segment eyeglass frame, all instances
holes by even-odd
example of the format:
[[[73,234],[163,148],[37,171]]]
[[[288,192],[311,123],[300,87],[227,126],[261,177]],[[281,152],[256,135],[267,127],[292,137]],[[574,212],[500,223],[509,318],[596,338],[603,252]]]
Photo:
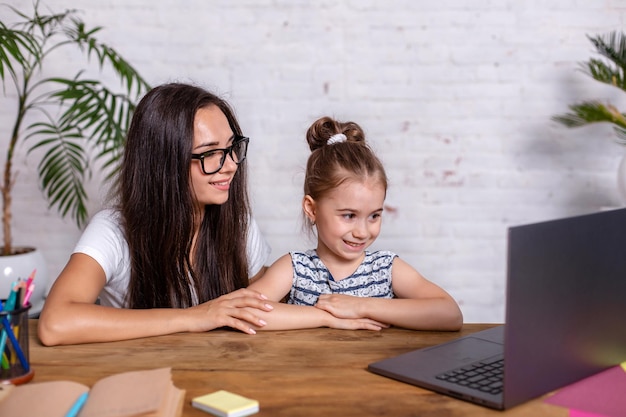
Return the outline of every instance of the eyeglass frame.
[[[232,145],[226,148],[213,149],[203,152],[204,153],[191,154],[191,159],[200,160],[202,170],[205,175],[209,175],[214,174],[218,172],[222,169],[228,155],[233,161],[236,165],[240,165],[245,160],[247,156],[247,152],[249,144],[249,137],[244,136],[236,135],[233,141]],[[205,170],[204,161],[205,155],[216,152],[218,151],[222,151],[222,156],[219,167],[215,171],[208,172]],[[246,150],[245,154],[242,158],[237,161],[233,158],[233,150],[235,146],[242,142],[246,142]]]

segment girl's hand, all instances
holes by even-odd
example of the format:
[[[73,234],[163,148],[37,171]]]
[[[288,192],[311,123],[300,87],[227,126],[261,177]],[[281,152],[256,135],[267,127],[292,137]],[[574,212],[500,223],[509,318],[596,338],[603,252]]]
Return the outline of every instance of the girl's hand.
[[[329,323],[328,327],[336,329],[351,330],[358,330],[362,329],[367,330],[379,331],[384,328],[388,328],[389,325],[365,318],[351,319],[333,318]]]
[[[315,307],[326,311],[336,317],[346,319],[358,319],[366,317],[359,311],[362,311],[362,305],[367,302],[367,298],[338,294],[321,294]]]
[[[273,306],[267,302],[267,297],[256,291],[248,289],[240,289],[204,303],[190,308],[196,318],[193,322],[193,328],[189,331],[202,332],[226,326],[250,334],[257,334],[252,325],[259,327],[266,326],[266,322],[253,313],[255,309],[267,312],[272,310]]]

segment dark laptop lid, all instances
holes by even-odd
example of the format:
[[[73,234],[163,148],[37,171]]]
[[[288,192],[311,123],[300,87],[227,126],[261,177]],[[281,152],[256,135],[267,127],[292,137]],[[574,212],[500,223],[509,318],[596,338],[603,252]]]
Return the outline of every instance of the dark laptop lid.
[[[626,360],[626,208],[509,228],[507,298],[505,336],[505,379],[504,404],[506,408],[573,382]]]

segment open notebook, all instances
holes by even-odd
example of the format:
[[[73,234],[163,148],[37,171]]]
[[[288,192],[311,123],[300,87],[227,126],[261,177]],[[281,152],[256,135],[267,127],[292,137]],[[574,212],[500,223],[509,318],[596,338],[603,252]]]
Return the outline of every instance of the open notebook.
[[[36,382],[15,386],[5,386],[8,392],[0,404],[0,417],[32,417],[36,416],[63,417],[76,414],[69,411],[80,410],[79,417],[180,417],[183,410],[185,391],[174,386],[171,377],[171,368],[160,368],[156,369],[124,372],[101,378],[90,388],[84,384],[67,380]]]

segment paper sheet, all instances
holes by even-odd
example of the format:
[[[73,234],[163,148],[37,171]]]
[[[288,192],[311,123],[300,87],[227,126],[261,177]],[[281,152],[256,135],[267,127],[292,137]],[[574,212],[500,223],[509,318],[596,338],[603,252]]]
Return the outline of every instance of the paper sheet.
[[[545,401],[552,404],[566,407],[570,409],[570,417],[626,417],[626,361],[620,365],[612,367],[606,370],[565,387],[546,399]]]

